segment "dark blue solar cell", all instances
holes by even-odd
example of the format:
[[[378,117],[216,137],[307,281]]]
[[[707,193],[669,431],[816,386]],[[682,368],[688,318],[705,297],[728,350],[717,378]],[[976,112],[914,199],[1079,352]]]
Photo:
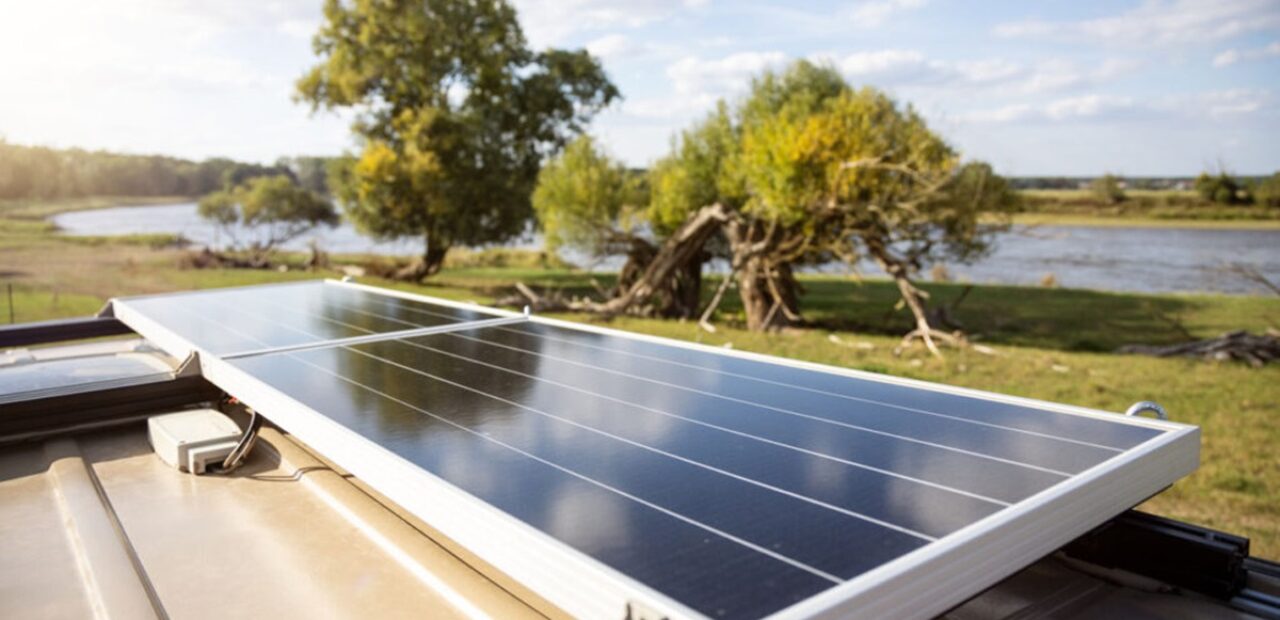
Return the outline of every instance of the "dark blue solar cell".
[[[413,327],[400,320],[401,316],[412,317],[417,326],[431,326],[493,318],[482,313],[404,300],[399,308],[385,305],[385,296],[317,281],[296,284],[220,289],[121,300],[117,302],[146,316],[197,347],[215,354],[228,355],[272,347],[292,346],[374,333],[397,331]],[[412,311],[416,308],[431,308],[432,314]],[[361,310],[377,310],[377,314]]]
[[[677,461],[600,437],[439,381],[432,381],[347,349],[325,349],[239,359],[231,363],[377,444],[588,555],[710,616],[761,617],[836,584],[833,580],[787,559],[793,553],[849,576],[859,573],[926,543],[919,539]],[[752,547],[717,531],[749,537]],[[598,481],[595,485],[564,470]]]
[[[508,329],[556,339],[577,351],[592,347],[616,360],[648,359],[652,363],[647,366],[665,377],[681,376],[689,371],[708,370],[724,376],[743,376],[762,386],[771,386],[783,394],[791,394],[796,389],[885,404],[905,418],[918,420],[921,427],[937,425],[943,419],[934,414],[927,423],[918,411],[939,414],[1111,448],[1116,451],[1130,448],[1161,434],[1159,430],[1076,415],[1064,415],[1048,410],[918,387],[812,370],[635,339],[624,338],[527,322]]]

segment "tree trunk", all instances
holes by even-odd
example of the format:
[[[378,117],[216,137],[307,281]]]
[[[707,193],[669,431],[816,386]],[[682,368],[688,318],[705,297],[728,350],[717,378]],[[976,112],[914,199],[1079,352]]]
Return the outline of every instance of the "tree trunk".
[[[701,280],[701,268],[706,259],[705,252],[699,252],[691,257],[686,263],[678,265],[671,271],[665,282],[658,283],[654,291],[654,301],[639,308],[628,309],[647,315],[654,314],[668,318],[689,318],[696,315],[700,304]],[[640,281],[661,250],[641,237],[629,236],[624,240],[618,240],[628,248],[626,261],[620,270],[616,284],[607,294],[611,298],[622,296]]]
[[[638,237],[631,237],[627,242],[628,248],[626,260],[619,273],[616,285],[610,293],[611,298],[624,294],[628,290],[643,276],[645,271],[652,262],[658,251],[650,242]]]
[[[779,235],[778,228],[766,229],[764,223],[757,221],[749,223],[735,221],[726,227],[739,284],[738,290],[749,331],[760,331],[780,328],[802,321],[799,309],[799,287],[790,264],[775,264],[770,259],[770,252],[776,248]]]
[[[432,243],[428,237],[426,241],[426,249],[421,257],[394,272],[393,279],[412,282],[418,282],[439,272],[442,267],[450,246],[443,243]]]
[[[747,326],[750,331],[762,331],[794,325],[802,320],[799,311],[799,288],[790,265],[773,266],[763,257],[748,258],[739,274],[739,293],[746,317]]]
[[[765,331],[768,327],[769,312],[773,305],[773,301],[762,273],[764,269],[762,265],[762,259],[758,257],[746,259],[738,277],[739,281],[738,291],[745,315],[748,331]]]
[[[663,296],[663,303],[659,310],[660,315],[669,318],[692,318],[697,316],[701,302],[702,276],[702,267],[707,258],[705,253],[701,252],[682,265],[675,269],[669,283],[669,289]]]
[[[661,307],[678,309],[684,316],[696,315],[697,301],[693,301],[693,309],[686,312],[684,306],[700,292],[701,266],[706,242],[730,216],[729,211],[719,203],[702,208],[666,240],[640,275],[621,293],[602,304],[596,304],[587,309],[607,314],[618,314],[646,303],[657,294],[667,296]],[[676,279],[681,279],[680,285],[671,284]],[[678,300],[673,307],[672,299]]]

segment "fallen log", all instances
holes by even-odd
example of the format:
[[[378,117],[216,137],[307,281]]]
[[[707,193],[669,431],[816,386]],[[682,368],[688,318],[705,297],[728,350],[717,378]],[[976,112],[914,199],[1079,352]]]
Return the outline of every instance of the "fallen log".
[[[1172,345],[1128,345],[1117,349],[1118,353],[1139,354],[1160,357],[1191,357],[1219,361],[1237,360],[1246,362],[1251,366],[1258,368],[1280,359],[1280,333],[1270,329],[1264,334],[1252,334],[1243,330],[1234,331],[1215,338]]]

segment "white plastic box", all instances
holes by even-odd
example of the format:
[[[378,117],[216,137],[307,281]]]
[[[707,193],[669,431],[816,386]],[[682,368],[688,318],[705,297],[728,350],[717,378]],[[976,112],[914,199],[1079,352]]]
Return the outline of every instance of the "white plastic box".
[[[149,440],[153,449],[162,460],[182,471],[195,474],[205,474],[209,465],[222,462],[239,442],[242,432],[238,425],[223,413],[212,409],[200,409],[155,416],[148,419]]]

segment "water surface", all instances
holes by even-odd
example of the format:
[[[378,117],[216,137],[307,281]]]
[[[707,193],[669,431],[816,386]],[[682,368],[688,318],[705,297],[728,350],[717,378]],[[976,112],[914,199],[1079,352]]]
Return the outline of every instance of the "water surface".
[[[1260,286],[1223,269],[1229,262],[1248,265],[1280,283],[1280,231],[1158,228],[1122,228],[1070,226],[1018,227],[998,239],[994,253],[971,265],[947,264],[947,270],[956,280],[979,283],[1038,284],[1050,273],[1060,286],[1120,291],[1153,292],[1211,292],[1237,294],[1263,294]],[[197,216],[194,202],[167,206],[124,207],[63,213],[52,219],[68,235],[110,235],[148,233],[177,233],[198,244],[221,247],[230,241],[227,232]],[[346,222],[334,228],[320,228],[285,245],[286,249],[305,250],[314,239],[326,252],[337,253],[417,254],[422,244],[419,240],[376,241],[361,235]],[[537,236],[511,243],[515,247],[541,247]],[[859,265],[865,275],[876,275],[881,272],[872,264]],[[565,256],[569,260],[584,266],[592,263],[583,256]],[[844,267],[831,264],[815,270],[831,272]],[[595,264],[601,268],[618,267],[612,260]],[[248,231],[233,231],[238,238],[248,238]]]

